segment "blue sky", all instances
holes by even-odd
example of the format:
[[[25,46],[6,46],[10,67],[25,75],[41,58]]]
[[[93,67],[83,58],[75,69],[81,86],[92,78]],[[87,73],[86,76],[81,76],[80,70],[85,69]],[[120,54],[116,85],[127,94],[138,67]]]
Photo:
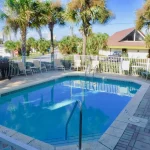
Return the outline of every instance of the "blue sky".
[[[132,27],[134,27],[135,26],[136,14],[137,9],[141,8],[144,3],[144,0],[107,0],[107,5],[110,10],[114,13],[115,17],[115,19],[111,20],[108,24],[104,25],[98,25],[100,24],[94,25],[93,24],[92,30],[93,28],[93,32],[98,33],[96,32],[106,33],[110,35],[111,35],[117,31]],[[67,25],[63,27],[55,26],[54,33],[56,37],[57,40],[59,40],[64,36],[70,35],[71,33],[69,28],[69,24],[67,24]],[[28,30],[28,37],[34,36],[32,37],[38,38],[38,34],[33,30]],[[47,38],[49,36],[49,32],[47,27],[45,27],[42,29],[43,37]],[[74,25],[74,32],[77,36],[81,36],[78,30],[79,28],[79,26]],[[70,0],[62,0],[63,4],[65,5]],[[4,25],[4,22],[0,24],[0,28],[1,30]],[[1,0],[0,0],[1,3],[3,1]],[[19,36],[18,37],[19,39]]]

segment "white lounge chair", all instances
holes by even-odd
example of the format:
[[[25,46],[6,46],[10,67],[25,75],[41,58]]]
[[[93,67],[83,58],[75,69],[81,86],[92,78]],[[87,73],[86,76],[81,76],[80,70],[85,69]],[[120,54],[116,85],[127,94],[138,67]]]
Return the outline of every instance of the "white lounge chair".
[[[90,64],[86,67],[85,74],[89,73],[89,75],[92,71],[94,76],[94,72],[98,69],[99,69],[99,61],[95,60],[92,60],[91,64]]]
[[[81,65],[81,60],[74,60],[74,62],[75,63],[71,64],[71,69],[77,69],[78,72],[79,68],[83,67]]]
[[[59,59],[55,59],[54,62],[54,69],[58,70],[62,70],[65,71],[65,68],[61,62],[61,60]]]
[[[91,65],[91,69],[94,70],[99,68],[99,61],[97,60],[93,60]]]
[[[121,67],[122,69],[122,71],[128,71],[128,75],[129,73],[130,65],[130,61],[122,61]]]
[[[45,65],[43,63],[43,66],[39,60],[34,60],[33,63],[35,68],[39,69],[42,74],[42,70],[45,70],[47,73],[47,69]]]
[[[27,72],[30,72],[33,76],[33,72],[31,68],[30,67],[27,69],[24,64],[23,62],[18,62],[17,65],[18,63],[19,74],[25,74],[27,77]]]

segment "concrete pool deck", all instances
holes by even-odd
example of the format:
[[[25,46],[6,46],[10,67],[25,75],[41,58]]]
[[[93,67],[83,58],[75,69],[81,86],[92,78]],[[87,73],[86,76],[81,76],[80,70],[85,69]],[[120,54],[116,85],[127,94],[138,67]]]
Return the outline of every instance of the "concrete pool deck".
[[[141,88],[129,103],[123,110],[112,124],[99,140],[100,141],[91,142],[87,143],[83,143],[83,149],[88,150],[133,150],[146,150],[150,149],[150,87],[149,89],[150,81],[146,80],[139,77],[128,76],[124,76],[115,74],[104,74],[103,73],[94,75],[97,77],[109,78],[113,79],[122,80],[132,81],[143,85]],[[26,76],[21,76],[15,77],[10,80],[0,81],[0,95],[10,92],[14,90],[19,90],[19,89],[50,80],[62,76],[75,74],[78,75],[84,75],[84,72],[74,72],[50,71],[52,72],[45,73]],[[77,150],[77,145],[72,145],[59,147],[55,147],[45,143],[39,141],[30,137],[23,135],[12,130],[9,130],[4,127],[0,126],[0,132],[18,141],[20,141],[41,150],[47,149],[52,150],[52,149],[59,150]],[[135,122],[138,120],[140,122]],[[130,121],[131,119],[132,117],[132,121]]]

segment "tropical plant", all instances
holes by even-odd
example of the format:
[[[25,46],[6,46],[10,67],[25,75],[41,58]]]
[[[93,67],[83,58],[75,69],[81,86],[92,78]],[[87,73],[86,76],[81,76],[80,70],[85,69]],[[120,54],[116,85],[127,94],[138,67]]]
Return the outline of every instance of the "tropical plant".
[[[5,50],[10,53],[12,53],[12,50],[13,52],[16,48],[16,43],[14,41],[8,40],[10,41],[6,41],[4,44]]]
[[[145,42],[147,47],[150,48],[150,34],[147,34],[145,37]],[[148,55],[147,57],[150,58],[150,50],[149,48]]]
[[[54,27],[56,24],[59,25],[64,25],[64,20],[63,15],[64,11],[62,5],[61,7],[61,2],[59,1],[51,2],[53,1],[46,1],[45,4],[46,15],[45,16],[46,22],[47,22],[51,37],[51,43],[52,55],[54,52],[54,36],[53,38],[54,34],[53,36]],[[53,58],[52,59],[53,61]]]
[[[107,41],[109,36],[107,36],[109,35],[105,33],[103,34],[99,33],[97,34],[93,34],[88,38],[87,43],[87,54],[99,55],[97,54],[99,54],[99,50],[102,49],[104,50],[107,49]]]
[[[15,48],[18,52],[19,56],[23,55],[22,54],[21,50],[22,52],[21,47],[21,41],[16,41],[15,44],[16,44],[16,48]]]
[[[5,27],[4,25],[3,31],[3,35],[7,37],[8,40],[8,36],[10,41],[11,41],[11,34],[12,30],[11,30],[10,26],[6,25]]]
[[[150,0],[146,0],[145,3],[142,8],[137,11],[136,16],[137,14],[136,25],[136,29],[139,30],[140,30],[144,27],[146,27],[147,33],[146,37],[145,38],[145,42],[147,47],[150,48]],[[148,58],[150,58],[150,49],[149,51]]]
[[[32,49],[36,49],[37,47],[37,41],[32,37],[31,37],[27,39],[27,45],[30,45]]]
[[[22,47],[21,45],[22,55],[22,60],[25,64],[26,58],[26,42],[27,28],[28,28],[32,13],[33,13],[31,5],[32,5],[32,0],[6,0],[5,3],[5,9],[2,11],[1,9],[1,13],[0,17],[6,21],[6,24],[12,28],[12,30],[17,31],[17,29],[20,29],[21,37]]]
[[[64,54],[69,54],[78,53],[78,46],[81,42],[81,39],[75,36],[66,36],[68,37],[64,37],[61,41],[59,41],[58,47],[61,53]]]
[[[21,55],[21,42],[19,41],[14,41],[8,40],[10,41],[6,41],[4,44],[5,49],[7,52],[12,54],[12,57],[14,55],[14,51],[17,50],[19,55]]]
[[[27,39],[26,48],[26,55],[29,56],[31,51],[32,51],[32,50],[37,48],[37,41],[32,37],[31,37]]]
[[[144,27],[146,27],[149,31],[150,27],[150,0],[146,0],[146,1],[142,8],[137,11],[136,16],[137,14],[136,25],[136,29],[139,30],[143,28]]]
[[[145,42],[147,47],[150,48],[150,34],[147,34],[145,38]]]
[[[31,19],[30,26],[31,28],[35,28],[37,31],[39,35],[40,39],[42,39],[42,34],[41,27],[46,24],[46,20],[45,17],[46,11],[44,6],[45,6],[43,2],[37,1],[33,1],[31,8],[32,6],[32,11],[35,12],[31,14]]]
[[[91,27],[94,23],[99,23],[103,24],[107,22],[112,16],[111,10],[110,12],[106,7],[106,1],[104,0],[72,0],[72,1],[68,3],[66,13],[66,19],[70,21],[70,20],[75,22],[79,24],[81,24],[80,30],[82,34],[83,38],[83,49],[82,54],[85,55],[86,53],[86,49],[87,37],[89,36],[89,32]]]
[[[37,51],[38,51],[44,55],[46,53],[48,53],[48,49],[49,49],[50,42],[44,39],[41,39],[37,41]]]

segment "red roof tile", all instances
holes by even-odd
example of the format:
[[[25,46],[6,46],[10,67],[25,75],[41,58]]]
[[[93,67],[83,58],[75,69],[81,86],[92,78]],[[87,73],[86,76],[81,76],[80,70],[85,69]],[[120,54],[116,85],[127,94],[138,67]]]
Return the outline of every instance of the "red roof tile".
[[[125,49],[127,47],[125,46],[129,46],[133,47],[131,46],[136,47],[144,47],[146,48],[145,42],[143,41],[120,41],[133,31],[136,29],[134,28],[130,28],[128,29],[127,29],[117,32],[111,36],[109,37],[108,41],[108,45],[109,47],[114,46],[124,46]],[[139,32],[144,36],[145,36],[140,30]]]

